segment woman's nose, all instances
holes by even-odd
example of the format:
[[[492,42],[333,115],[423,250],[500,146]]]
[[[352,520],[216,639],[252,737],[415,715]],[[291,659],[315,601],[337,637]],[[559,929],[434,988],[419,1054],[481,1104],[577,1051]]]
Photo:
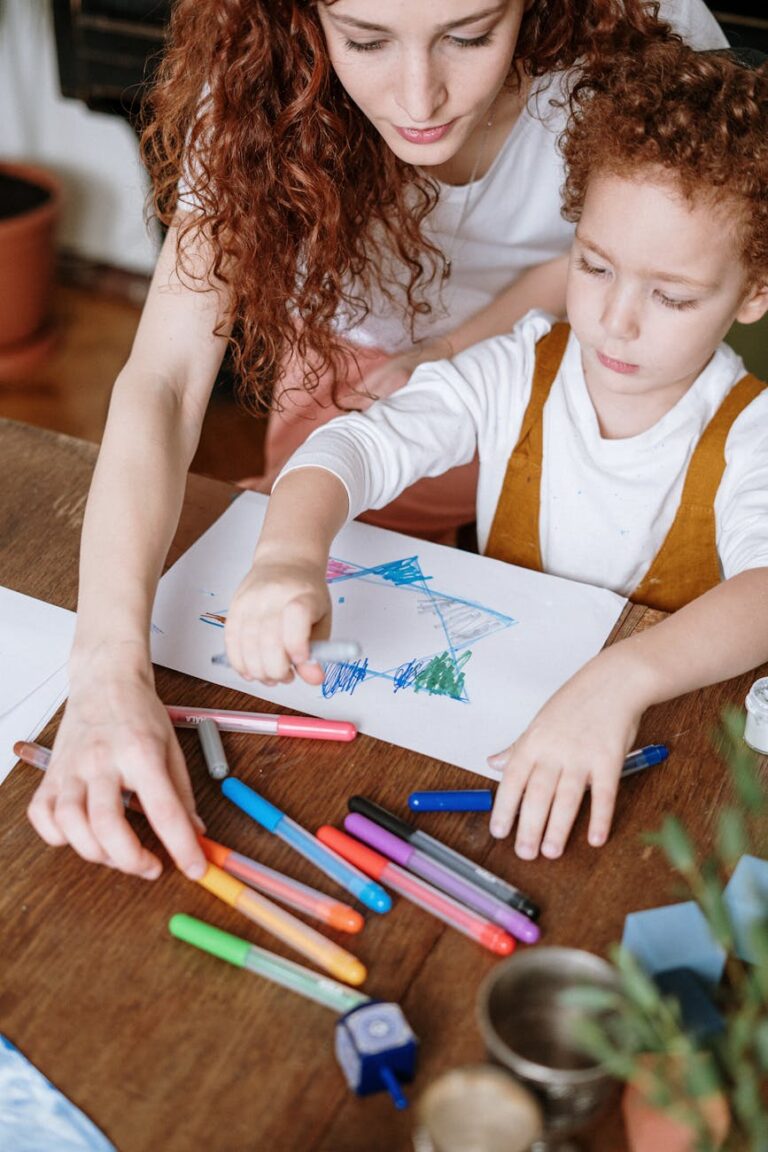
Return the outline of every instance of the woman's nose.
[[[443,105],[447,94],[441,71],[429,53],[408,53],[403,59],[395,101],[407,117],[407,122],[404,126],[434,126],[437,113]]]

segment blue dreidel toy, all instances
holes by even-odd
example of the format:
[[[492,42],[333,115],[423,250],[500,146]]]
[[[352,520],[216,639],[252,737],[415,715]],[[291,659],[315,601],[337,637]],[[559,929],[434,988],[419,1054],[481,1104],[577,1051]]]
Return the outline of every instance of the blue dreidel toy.
[[[349,1011],[337,1021],[335,1035],[335,1053],[348,1085],[360,1097],[384,1090],[388,1091],[398,1109],[405,1109],[409,1104],[401,1089],[401,1081],[410,1081],[414,1074],[418,1042],[399,1005],[389,1002],[370,1001]]]

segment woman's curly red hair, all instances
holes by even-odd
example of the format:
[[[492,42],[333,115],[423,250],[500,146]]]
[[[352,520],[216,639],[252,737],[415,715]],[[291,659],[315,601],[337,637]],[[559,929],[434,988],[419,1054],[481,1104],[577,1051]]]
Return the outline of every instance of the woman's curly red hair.
[[[421,225],[437,201],[437,186],[428,176],[398,159],[344,91],[330,64],[316,9],[319,0],[176,0],[167,45],[149,105],[150,120],[143,136],[143,154],[153,182],[155,212],[163,223],[179,222],[179,267],[189,282],[204,289],[214,276],[227,283],[238,334],[231,347],[243,394],[254,407],[267,407],[272,386],[290,353],[307,364],[305,387],[311,392],[323,368],[342,364],[340,338],[333,321],[342,305],[355,317],[364,317],[369,286],[376,281],[387,292],[386,278],[377,255],[383,242],[408,268],[407,309],[410,316],[428,309],[420,290],[433,278],[440,254],[424,236]],[[649,0],[533,0],[522,25],[515,59],[531,77],[570,66],[579,58],[589,63],[625,37],[663,38],[670,32]],[[190,242],[203,233],[212,249],[212,263],[205,281],[195,276],[184,255]],[[187,187],[196,210],[178,214],[180,184]],[[378,244],[368,242],[375,227]]]
[[[768,277],[768,63],[753,69],[727,50],[698,53],[677,40],[646,45],[643,49],[594,64],[574,86],[570,99],[570,119],[560,143],[567,169],[563,213],[571,222],[580,219],[590,177],[596,172],[633,178],[651,172],[665,178],[692,203],[704,203],[733,213],[740,258],[750,279],[760,282]]]

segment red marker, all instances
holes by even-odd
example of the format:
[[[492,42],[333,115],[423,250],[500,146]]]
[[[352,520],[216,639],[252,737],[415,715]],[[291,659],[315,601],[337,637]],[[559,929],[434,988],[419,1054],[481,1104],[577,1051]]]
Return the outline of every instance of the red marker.
[[[324,825],[317,831],[317,838],[367,875],[385,884],[412,902],[498,955],[508,955],[515,949],[515,941],[506,931],[414,876],[363,844],[332,826]]]

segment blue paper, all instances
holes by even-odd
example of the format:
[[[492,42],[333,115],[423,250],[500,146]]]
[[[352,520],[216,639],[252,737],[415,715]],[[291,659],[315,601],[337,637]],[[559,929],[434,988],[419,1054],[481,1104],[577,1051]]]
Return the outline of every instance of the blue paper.
[[[7,1038],[0,1034],[0,1149],[18,1152],[116,1152],[114,1147],[91,1121],[45,1078]]]

